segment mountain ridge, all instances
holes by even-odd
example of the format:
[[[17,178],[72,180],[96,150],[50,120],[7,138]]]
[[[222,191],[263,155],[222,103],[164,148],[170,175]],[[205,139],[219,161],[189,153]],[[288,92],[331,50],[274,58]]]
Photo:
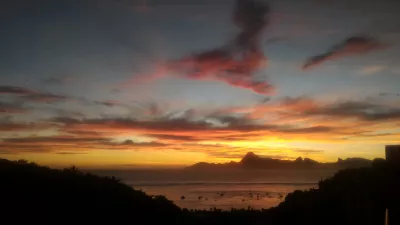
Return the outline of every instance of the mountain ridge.
[[[368,167],[372,165],[372,160],[361,158],[348,158],[344,159],[338,158],[337,162],[319,162],[315,160],[305,157],[306,158],[299,157],[294,160],[285,160],[259,156],[252,152],[247,152],[238,163],[233,161],[226,163],[216,163],[200,162],[187,167],[185,169],[217,169],[215,168],[224,169],[336,169],[351,168]]]

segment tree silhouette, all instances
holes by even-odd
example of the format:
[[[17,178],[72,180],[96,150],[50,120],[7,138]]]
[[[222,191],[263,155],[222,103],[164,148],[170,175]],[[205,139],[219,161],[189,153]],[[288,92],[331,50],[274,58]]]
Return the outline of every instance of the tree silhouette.
[[[82,172],[74,166],[61,170],[57,170],[44,167],[22,160],[14,162],[0,159],[0,208],[2,215],[0,219],[0,224],[151,224],[168,224],[219,225],[228,224],[232,225],[255,224],[288,225],[368,225],[383,224],[385,216],[385,209],[389,210],[390,224],[400,224],[400,191],[400,169],[391,167],[383,160],[374,160],[371,167],[366,168],[348,169],[337,172],[333,177],[320,181],[317,188],[289,193],[277,207],[266,209],[256,210],[249,205],[246,209],[232,209],[228,211],[223,211],[214,207],[209,210],[180,209],[164,196],[157,195],[149,196],[142,192],[122,183],[115,177],[101,177]],[[187,198],[181,196],[182,201]],[[248,194],[253,197],[253,192]],[[271,197],[269,193],[265,195]]]

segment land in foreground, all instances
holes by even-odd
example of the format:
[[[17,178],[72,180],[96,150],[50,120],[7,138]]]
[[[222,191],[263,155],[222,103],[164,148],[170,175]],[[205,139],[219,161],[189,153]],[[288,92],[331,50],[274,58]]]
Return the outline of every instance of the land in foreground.
[[[0,160],[0,191],[2,202],[1,207],[3,224],[144,224],[278,224],[306,224],[310,225],[359,224],[383,224],[385,211],[388,207],[390,215],[390,220],[394,224],[399,221],[400,209],[398,203],[400,199],[400,170],[387,164],[385,160],[373,160],[371,167],[357,168],[341,170],[332,177],[319,182],[318,188],[302,191],[295,191],[288,194],[283,202],[276,207],[269,209],[257,210],[250,208],[225,211],[214,208],[210,210],[193,210],[181,209],[163,196],[150,196],[127,185],[122,183],[116,177],[101,177],[79,171],[75,167],[62,170],[52,169],[23,161],[16,161]]]

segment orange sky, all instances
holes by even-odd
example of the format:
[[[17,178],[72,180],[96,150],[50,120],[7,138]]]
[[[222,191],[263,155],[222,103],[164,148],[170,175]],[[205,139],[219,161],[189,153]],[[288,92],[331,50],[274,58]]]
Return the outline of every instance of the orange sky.
[[[61,8],[59,1],[49,1],[38,4],[34,1],[11,1],[0,8],[0,60],[0,158],[25,159],[52,166],[107,167],[173,167],[189,165],[200,161],[213,162],[239,161],[249,151],[263,156],[284,159],[307,157],[320,161],[335,161],[339,158],[356,157],[372,158],[384,157],[384,145],[400,143],[400,64],[395,61],[400,58],[400,20],[395,1],[355,1],[348,11],[348,0],[322,1],[307,0],[303,1],[217,1],[189,0],[174,4],[163,1],[147,1],[144,8],[133,1],[64,1]]]
[[[24,126],[11,123],[3,127],[2,156],[11,159],[24,158],[48,165],[58,166],[74,164],[85,167],[140,166],[180,166],[189,165],[200,161],[217,162],[238,161],[246,153],[251,151],[264,156],[276,158],[293,159],[299,156],[306,157],[321,161],[335,161],[339,157],[363,157],[368,158],[383,157],[385,144],[395,144],[400,137],[398,129],[392,125],[400,119],[395,113],[392,118],[386,114],[381,118],[379,114],[369,115],[364,110],[378,108],[390,109],[390,107],[364,102],[340,102],[322,103],[309,98],[286,98],[275,101],[262,102],[252,106],[221,109],[217,112],[211,112],[207,115],[201,110],[180,113],[173,118],[166,118],[164,113],[145,116],[141,119],[88,119],[56,118],[45,122],[31,124]]]

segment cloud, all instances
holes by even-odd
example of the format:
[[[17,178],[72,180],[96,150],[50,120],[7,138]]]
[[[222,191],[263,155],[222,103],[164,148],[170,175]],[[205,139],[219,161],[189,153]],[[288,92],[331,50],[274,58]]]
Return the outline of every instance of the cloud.
[[[381,97],[390,96],[394,97],[392,96],[400,96],[400,93],[392,93],[386,92],[383,92],[379,93],[380,98]]]
[[[8,94],[25,95],[36,94],[37,92],[27,89],[19,87],[13,86],[0,86],[0,94]]]
[[[295,148],[290,150],[292,150],[292,151],[300,153],[309,154],[321,154],[325,151],[323,150],[307,149],[299,149]]]
[[[365,54],[382,49],[387,47],[387,45],[380,42],[369,37],[354,36],[345,40],[341,43],[333,47],[325,53],[318,55],[313,56],[308,59],[302,68],[305,70],[310,69],[319,65],[329,60],[333,60],[344,57],[348,56]]]
[[[252,119],[263,118],[267,115],[272,114],[276,114],[281,117],[287,114],[294,114],[298,112],[301,112],[308,109],[312,109],[316,107],[316,103],[313,99],[303,96],[298,97],[285,97],[275,101],[263,101],[253,106],[235,107],[228,109],[228,112],[235,113],[247,113]]]
[[[337,128],[325,126],[304,126],[282,125],[272,125],[253,122],[254,123],[246,122],[246,119],[234,119],[226,117],[222,119],[225,123],[220,124],[209,121],[208,117],[203,120],[188,120],[183,118],[175,119],[170,119],[166,118],[153,120],[143,120],[110,118],[96,119],[70,120],[63,120],[65,125],[61,125],[60,130],[67,132],[71,132],[83,130],[95,130],[98,132],[105,132],[117,134],[139,134],[143,136],[156,138],[161,141],[171,143],[205,141],[236,141],[256,139],[260,140],[266,135],[284,135],[311,134],[315,135],[335,132]]]
[[[71,135],[79,137],[106,137],[111,135],[111,134],[96,132],[97,131],[81,130],[75,130],[73,131],[63,132],[67,134],[67,135]]]
[[[168,146],[168,144],[152,141],[154,142],[135,142],[131,140],[126,140],[122,142],[114,142],[111,138],[97,137],[62,136],[48,136],[44,137],[29,137],[9,138],[5,138],[0,141],[1,146],[7,149],[7,151],[15,154],[23,152],[32,152],[43,153],[52,152],[63,155],[80,154],[86,154],[90,151],[97,150],[134,150],[150,148],[153,149],[155,148]]]
[[[189,79],[200,80],[209,79],[221,81],[235,87],[249,89],[260,94],[271,94],[274,90],[273,86],[267,82],[252,79],[256,72],[265,67],[267,59],[263,52],[262,45],[262,38],[263,32],[268,24],[268,18],[270,11],[269,6],[259,1],[253,0],[237,0],[233,15],[233,22],[240,30],[236,36],[227,44],[221,47],[187,56],[180,59],[167,62],[154,76],[156,77],[168,72],[176,74]]]
[[[94,104],[99,105],[111,107],[118,106],[126,106],[118,101],[113,100],[109,100],[107,101],[93,101]]]
[[[124,130],[141,130],[145,132],[146,130],[171,131],[192,131],[207,130],[211,128],[211,124],[203,121],[193,122],[182,119],[166,120],[150,120],[142,121],[133,119],[113,118],[104,118],[102,119],[93,119],[73,120],[69,120],[63,119],[65,124],[65,128],[75,128],[82,127],[83,129],[91,127],[92,128],[96,127],[100,130],[113,130],[117,129]],[[57,120],[61,123],[60,119]]]
[[[0,133],[3,132],[10,132],[29,131],[34,131],[38,130],[38,131],[47,129],[52,127],[52,126],[48,124],[32,123],[18,123],[10,121],[0,121]]]
[[[295,128],[282,129],[280,130],[281,132],[290,133],[305,134],[322,133],[329,133],[334,131],[338,129],[334,127],[320,126],[311,126],[313,127]]]
[[[284,147],[263,147],[265,146],[253,147],[246,146],[244,147],[232,146],[225,144],[201,144],[189,143],[177,148],[176,150],[180,150],[187,149],[190,151],[202,151],[208,155],[213,157],[234,160],[238,160],[242,159],[244,155],[248,152],[252,152],[263,157],[278,159],[292,160],[297,158],[300,155],[290,156],[294,153],[298,153],[302,155],[319,155],[323,153],[323,150],[313,149],[296,148]]]
[[[254,124],[255,120],[252,120],[242,115],[220,114],[222,113],[219,112],[212,114],[206,118],[208,119],[212,119],[216,120],[222,124],[227,124],[230,126],[239,125],[249,125]]]
[[[85,105],[100,105],[110,107],[120,106],[123,107],[128,107],[126,105],[114,100],[107,100],[103,101],[95,100],[90,100],[83,97],[76,97],[64,95],[55,94],[41,91],[37,91],[25,88],[13,86],[0,86],[0,94],[16,95],[19,100],[23,101],[39,103],[56,103],[69,101],[73,101],[78,102]],[[58,110],[59,112],[62,110]]]
[[[400,107],[396,107],[386,106],[374,103],[362,101],[343,101],[345,102],[340,102],[310,110],[305,112],[305,114],[312,115],[319,115],[335,117],[339,117],[356,118],[362,121],[387,121],[396,119],[400,119]]]
[[[396,122],[400,122],[400,108],[395,105],[387,105],[371,100],[354,100],[327,102],[321,101],[305,96],[299,97],[269,98],[261,101],[254,105],[225,109],[191,109],[175,111],[162,107],[158,104],[140,104],[144,108],[143,112],[125,117],[91,117],[66,113],[53,118],[35,123],[20,123],[16,121],[6,121],[0,122],[0,133],[9,132],[7,137],[14,137],[4,139],[0,144],[3,148],[13,152],[67,152],[101,150],[168,150],[179,149],[183,151],[197,151],[202,152],[217,151],[215,147],[203,150],[199,147],[188,149],[186,144],[220,143],[224,145],[240,145],[244,143],[255,143],[254,146],[238,149],[242,153],[251,148],[259,148],[258,143],[272,142],[278,140],[290,141],[335,142],[340,141],[347,142],[359,138],[367,137],[371,140],[393,140],[399,136],[390,130]],[[48,137],[32,137],[19,131],[50,131],[56,131],[56,135]],[[128,137],[137,140],[146,140],[146,142],[136,142],[130,139],[119,141]],[[233,149],[222,146],[220,152],[233,150]],[[388,135],[370,135],[375,133]],[[307,154],[318,154],[316,151]],[[294,150],[288,153],[293,155]]]
[[[70,100],[70,98],[66,96],[62,95],[58,95],[47,93],[39,93],[35,94],[32,94],[23,96],[22,99],[34,102],[52,103],[56,102],[60,102]]]
[[[10,154],[15,154],[13,152],[8,150],[2,149],[0,149],[0,154],[6,155],[7,153],[7,155]]]
[[[368,140],[391,142],[399,136],[388,129],[393,128],[393,123],[400,122],[400,109],[396,106],[385,105],[371,100],[367,101],[348,101],[326,102],[318,101],[308,97],[287,97],[276,99],[270,99],[250,107],[243,113],[225,110],[205,111],[190,109],[171,113],[163,111],[158,107],[154,116],[130,118],[109,118],[105,117],[95,118],[57,117],[38,124],[20,123],[5,121],[0,124],[0,132],[13,132],[52,129],[57,130],[57,135],[45,137],[24,136],[3,139],[0,144],[3,148],[13,152],[85,152],[97,150],[139,150],[143,151],[160,150],[177,150],[189,152],[194,151],[206,153],[213,157],[229,153],[233,157],[235,151],[241,154],[250,150],[259,152],[268,147],[260,144],[278,140],[324,142],[352,141],[356,138],[369,138]],[[288,157],[295,153],[310,154],[322,154],[318,149],[299,149],[294,148],[283,150],[288,153]],[[125,137],[133,137],[149,141],[136,142]],[[252,142],[256,144],[244,147],[243,144]],[[211,143],[220,143],[220,145],[210,144]],[[122,138],[126,140],[116,142]],[[243,147],[234,147],[238,145]]]
[[[168,146],[168,144],[163,143],[154,141],[150,142],[135,142],[129,139],[128,139],[124,141],[119,143],[112,143],[110,142],[106,144],[108,145],[113,146],[117,146],[134,147],[161,147]]]
[[[57,136],[55,137],[33,137],[13,138],[7,138],[3,139],[2,143],[22,143],[26,144],[26,143],[30,144],[41,143],[81,143],[79,142],[89,143],[107,141],[110,139],[104,138],[85,138],[69,136]]]
[[[274,137],[297,140],[311,140],[315,141],[322,140],[328,141],[337,140],[344,140],[345,137],[360,137],[371,132],[375,132],[394,133],[390,131],[395,123],[400,121],[400,107],[396,105],[384,104],[378,101],[374,101],[370,99],[364,100],[320,101],[307,97],[298,97],[296,98],[286,97],[268,101],[267,103],[251,106],[231,108],[227,112],[237,113],[244,111],[248,120],[263,121],[271,128],[258,131],[259,137],[247,137],[248,140],[255,140],[270,136]],[[257,132],[248,132],[253,135]],[[243,136],[243,141],[247,138]]]
[[[65,117],[78,118],[82,118],[86,115],[85,114],[81,112],[75,111],[68,109],[64,109],[60,107],[52,106],[49,106],[45,107],[36,107],[35,110],[38,111],[42,111],[46,113],[46,114],[49,113],[58,117]]]
[[[374,66],[368,66],[362,69],[359,73],[362,75],[370,75],[375,74],[384,70],[385,70],[385,67],[380,65],[376,65]]]
[[[117,88],[114,88],[110,90],[111,93],[116,94],[121,93],[121,90]]]
[[[34,102],[43,102],[50,103],[62,101],[65,101],[69,99],[67,96],[59,95],[43,92],[36,91],[25,88],[13,86],[0,86],[0,94],[7,94],[16,95],[22,99],[22,100],[26,100]]]
[[[208,140],[206,139],[202,139],[202,138],[197,136],[197,138],[195,135],[191,136],[187,135],[182,135],[164,134],[151,134],[147,135],[147,136],[155,138],[162,140],[171,141],[177,141],[190,142],[197,141]]]
[[[53,118],[49,121],[52,122],[61,123],[68,124],[79,123],[80,120],[76,118],[68,117],[57,117]]]
[[[70,84],[74,82],[74,77],[70,76],[53,76],[43,80],[44,85],[45,84],[54,85],[63,85]]]
[[[372,125],[378,122],[383,126],[392,122],[400,121],[400,108],[396,106],[384,105],[377,102],[367,101],[354,101],[320,102],[307,97],[300,97],[294,98],[286,97],[274,101],[270,101],[251,107],[246,107],[246,113],[240,113],[223,110],[206,114],[201,118],[192,116],[175,118],[167,117],[160,117],[154,120],[114,119],[109,118],[94,120],[90,119],[76,121],[72,124],[65,124],[65,129],[92,129],[107,132],[133,132],[162,140],[175,142],[224,141],[261,140],[267,136],[295,139],[300,138],[311,138],[315,140],[320,139],[328,139],[332,140],[347,135],[358,135],[370,130]]]
[[[87,154],[89,153],[83,152],[56,152],[56,154],[63,155],[78,155]]]
[[[320,102],[308,97],[298,97],[294,98],[290,97],[286,97],[273,101],[271,101],[266,104],[259,104],[253,107],[243,107],[245,108],[238,107],[230,109],[230,112],[246,112],[249,117],[254,118],[262,118],[274,114],[278,115],[279,118],[288,119],[295,117],[306,120],[312,117],[334,117],[337,119],[357,119],[361,121],[373,121],[397,119],[400,111],[400,107],[395,105],[385,105],[375,101],[369,100],[362,101],[362,100],[354,101],[356,100],[345,100],[333,102]],[[388,93],[383,93],[382,96],[388,95]]]
[[[140,119],[118,118],[89,118],[85,119],[63,118],[54,118],[52,121],[58,124],[60,131],[71,134],[82,131],[95,131],[102,136],[139,135],[143,137],[154,138],[163,143],[173,144],[190,142],[213,141],[219,141],[223,142],[238,141],[263,140],[267,136],[276,136],[282,135],[292,137],[299,135],[303,135],[312,134],[314,138],[324,134],[329,134],[337,132],[335,127],[323,126],[287,124],[268,124],[261,120],[256,120],[252,119],[246,115],[236,115],[222,114],[220,112],[203,115],[203,117],[189,115],[182,113],[178,116],[163,116],[154,118]]]
[[[29,111],[28,109],[19,104],[15,103],[1,102],[0,100],[0,115],[3,114],[16,114],[25,113]]]
[[[170,143],[195,143],[203,141],[242,141],[247,140],[247,141],[252,139],[257,140],[261,139],[263,136],[263,134],[259,132],[240,132],[239,134],[231,133],[224,133],[208,136],[210,135],[204,135],[203,131],[198,133],[199,134],[185,134],[187,135],[181,134],[146,134],[146,136],[160,140]]]

